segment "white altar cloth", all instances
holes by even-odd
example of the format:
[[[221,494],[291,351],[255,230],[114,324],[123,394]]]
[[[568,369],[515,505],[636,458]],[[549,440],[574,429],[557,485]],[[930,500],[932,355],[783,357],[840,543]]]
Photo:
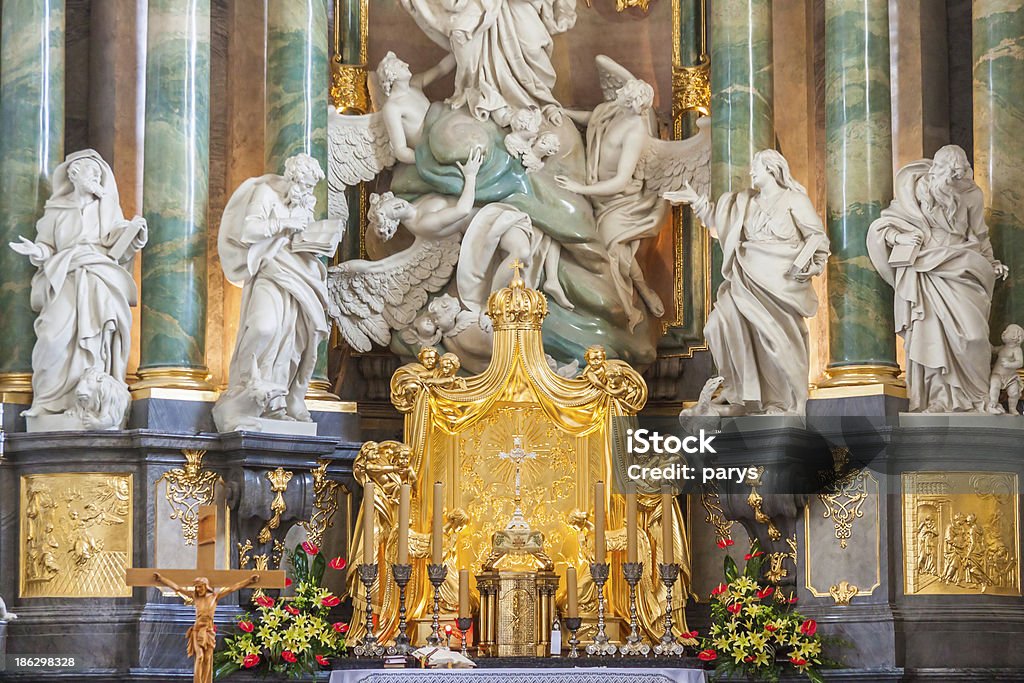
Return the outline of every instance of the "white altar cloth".
[[[704,670],[694,669],[616,668],[593,667],[568,668],[502,668],[446,669],[336,670],[331,673],[330,683],[653,683],[706,683]]]

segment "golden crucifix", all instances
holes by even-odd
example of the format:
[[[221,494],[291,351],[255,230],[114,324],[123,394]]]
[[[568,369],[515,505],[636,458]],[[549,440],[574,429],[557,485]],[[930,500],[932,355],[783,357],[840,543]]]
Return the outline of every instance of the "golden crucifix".
[[[216,644],[214,617],[217,604],[221,598],[243,588],[283,588],[285,584],[285,572],[280,570],[264,571],[232,570],[216,570],[215,565],[216,541],[216,506],[200,506],[198,516],[197,560],[195,569],[182,569],[156,570],[148,568],[127,568],[126,573],[126,584],[130,586],[154,586],[170,588],[183,598],[193,601],[196,612],[195,624],[186,632],[188,656],[194,659],[194,683],[213,683],[213,655]],[[219,590],[214,590],[214,586],[224,586]],[[192,586],[185,589],[182,584]]]

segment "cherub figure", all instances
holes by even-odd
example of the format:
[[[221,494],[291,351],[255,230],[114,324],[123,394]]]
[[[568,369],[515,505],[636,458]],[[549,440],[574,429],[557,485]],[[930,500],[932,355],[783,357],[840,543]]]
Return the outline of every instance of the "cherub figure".
[[[528,173],[537,171],[543,168],[545,159],[558,153],[561,148],[561,144],[557,135],[552,132],[547,132],[538,136],[530,150],[523,158],[523,163]]]
[[[542,116],[538,107],[531,107],[518,110],[512,116],[509,122],[511,132],[505,136],[504,145],[510,156],[523,160],[525,156],[531,152],[534,143],[537,139],[542,121]]]
[[[186,632],[188,656],[194,659],[194,683],[213,683],[213,656],[216,645],[216,628],[214,624],[214,617],[217,604],[224,597],[259,581],[258,575],[253,575],[231,586],[215,591],[206,577],[196,577],[192,588],[184,588],[156,572],[154,578],[156,582],[169,588],[184,599],[193,603],[196,613],[195,623]]]
[[[1011,324],[1006,327],[1001,336],[1003,345],[996,349],[996,359],[991,372],[988,404],[985,409],[991,414],[1003,414],[1007,412],[1012,415],[1017,415],[1022,391],[1022,381],[1018,372],[1024,365],[1024,353],[1021,348],[1024,341],[1024,328],[1015,324]],[[999,402],[1000,394],[1004,389],[1007,394],[1007,410]]]

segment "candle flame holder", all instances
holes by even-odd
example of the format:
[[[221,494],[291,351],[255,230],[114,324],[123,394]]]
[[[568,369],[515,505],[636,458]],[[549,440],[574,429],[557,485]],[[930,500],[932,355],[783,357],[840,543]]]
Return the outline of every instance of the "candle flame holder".
[[[625,580],[629,586],[630,624],[630,633],[627,637],[626,642],[620,648],[620,652],[623,656],[630,655],[638,655],[647,656],[651,650],[650,646],[642,640],[638,627],[637,596],[637,587],[641,579],[643,570],[643,563],[636,562],[632,563],[627,562],[622,565]]]
[[[432,614],[431,633],[427,640],[427,644],[433,646],[440,646],[441,642],[439,617],[440,609],[440,588],[444,583],[447,577],[448,569],[444,564],[434,564],[432,563],[428,565],[428,577],[434,589],[433,606]]]
[[[616,654],[617,648],[609,639],[605,631],[605,598],[604,587],[609,577],[609,563],[590,563],[591,576],[597,588],[598,600],[598,629],[591,644],[586,647],[587,654],[594,656],[610,656]]]
[[[395,638],[395,644],[387,647],[387,655],[408,655],[413,651],[407,631],[406,588],[411,579],[412,569],[412,564],[391,564],[393,577],[400,590],[398,633]]]
[[[366,598],[366,634],[360,643],[353,648],[353,654],[358,657],[366,657],[375,658],[384,656],[385,650],[379,643],[377,637],[373,631],[373,620],[372,587],[378,576],[378,565],[374,564],[362,564],[358,566],[359,577],[365,588]]]
[[[679,576],[680,568],[678,564],[670,563],[660,563],[659,568],[660,578],[666,590],[666,611],[664,625],[664,632],[659,642],[654,647],[654,654],[659,655],[672,655],[681,656],[685,650],[673,633],[672,604],[672,592],[673,586]]]

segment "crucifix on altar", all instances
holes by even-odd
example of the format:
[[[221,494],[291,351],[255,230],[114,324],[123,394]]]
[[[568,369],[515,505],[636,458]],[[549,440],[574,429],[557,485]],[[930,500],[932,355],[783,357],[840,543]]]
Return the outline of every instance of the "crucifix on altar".
[[[213,683],[213,655],[216,644],[214,621],[215,610],[220,599],[243,588],[258,588],[269,589],[285,587],[285,572],[281,570],[261,571],[237,570],[219,570],[215,569],[217,516],[215,506],[200,506],[198,518],[197,559],[195,569],[173,569],[127,568],[126,573],[126,584],[130,586],[152,586],[169,588],[182,597],[193,602],[196,612],[196,621],[186,634],[188,656],[194,659],[194,683]]]
[[[510,460],[515,467],[514,502],[515,506],[512,518],[508,525],[507,529],[528,529],[529,525],[526,521],[521,506],[522,465],[525,460],[536,458],[536,453],[524,449],[522,443],[522,436],[515,435],[513,439],[513,448],[508,452],[499,452],[498,457],[504,460]]]

